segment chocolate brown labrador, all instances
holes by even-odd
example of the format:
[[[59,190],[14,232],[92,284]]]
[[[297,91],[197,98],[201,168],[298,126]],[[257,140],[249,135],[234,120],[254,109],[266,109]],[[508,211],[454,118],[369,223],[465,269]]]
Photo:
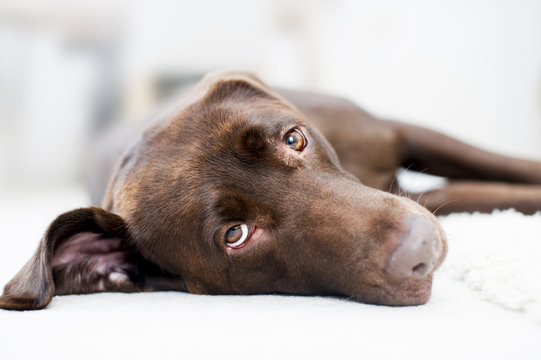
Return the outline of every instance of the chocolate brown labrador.
[[[33,257],[7,285],[0,299],[0,308],[22,310],[44,308],[55,294],[76,294],[110,291],[131,292],[173,290],[202,294],[252,294],[275,293],[346,296],[361,302],[391,305],[423,305],[430,297],[433,273],[446,257],[446,238],[434,214],[512,207],[529,214],[541,207],[541,164],[492,154],[459,142],[434,131],[376,118],[346,100],[321,95],[271,89],[251,74],[227,73],[208,75],[168,113],[158,118],[119,159],[101,207],[83,208],[64,213],[52,222]],[[406,197],[397,196],[402,190],[394,180],[398,168],[404,167],[450,178],[446,187],[423,195],[423,206]]]

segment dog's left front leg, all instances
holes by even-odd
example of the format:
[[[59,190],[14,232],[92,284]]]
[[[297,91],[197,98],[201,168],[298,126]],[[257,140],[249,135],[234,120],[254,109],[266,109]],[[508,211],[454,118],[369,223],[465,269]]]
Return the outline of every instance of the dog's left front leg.
[[[432,130],[402,123],[390,122],[399,135],[401,152],[401,162],[403,167],[413,170],[426,172],[435,175],[446,177],[452,180],[497,182],[520,184],[541,184],[541,162],[531,161],[502,155],[483,150]]]
[[[490,212],[496,209],[506,209],[513,208],[525,214],[532,214],[541,210],[541,186],[537,185],[523,185],[488,182],[473,182],[451,181],[447,186],[442,189],[429,191],[425,193],[411,194],[411,198],[418,201],[422,205],[437,215],[442,215],[454,212]]]

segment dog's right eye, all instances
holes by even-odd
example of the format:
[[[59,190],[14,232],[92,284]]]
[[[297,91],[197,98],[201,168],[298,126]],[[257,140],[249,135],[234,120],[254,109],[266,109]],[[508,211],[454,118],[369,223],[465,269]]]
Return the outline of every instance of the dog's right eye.
[[[284,141],[288,147],[294,150],[299,152],[303,150],[306,146],[307,145],[307,141],[304,135],[299,129],[295,128],[296,129],[291,130],[285,135],[284,140]]]
[[[225,234],[224,239],[228,247],[235,249],[243,247],[250,234],[250,230],[247,224],[239,224],[241,225],[236,225],[229,228]]]

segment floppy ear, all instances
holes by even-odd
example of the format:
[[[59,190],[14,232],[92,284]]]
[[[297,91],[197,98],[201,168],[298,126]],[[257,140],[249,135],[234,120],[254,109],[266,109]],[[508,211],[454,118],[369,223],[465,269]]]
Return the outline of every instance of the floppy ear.
[[[18,310],[28,310],[45,308],[55,294],[76,294],[109,291],[130,292],[162,290],[186,290],[182,278],[165,272],[143,258],[129,242],[129,235],[123,219],[117,215],[100,208],[92,207],[78,209],[62,214],[51,223],[35,254],[6,286],[0,300],[0,308]]]

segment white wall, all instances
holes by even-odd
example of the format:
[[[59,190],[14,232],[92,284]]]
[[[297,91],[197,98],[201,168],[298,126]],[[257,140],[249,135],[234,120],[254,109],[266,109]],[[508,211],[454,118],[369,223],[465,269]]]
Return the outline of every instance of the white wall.
[[[38,2],[23,0],[0,1],[0,185],[59,185],[77,181],[80,170],[80,158],[87,140],[91,109],[90,99],[97,71],[92,59],[81,55],[66,55],[66,47],[75,39],[95,40],[111,34],[118,40],[119,74],[123,82],[124,115],[139,116],[154,105],[148,89],[150,79],[161,74],[187,74],[227,68],[255,71],[272,84],[316,89],[349,97],[376,114],[426,125],[492,150],[541,160],[541,0],[477,0],[473,1],[323,0],[205,0],[79,1],[45,0]]]
[[[318,87],[351,97],[378,114],[429,126],[491,150],[541,160],[541,1],[532,0],[462,1],[366,1],[344,0],[339,6],[328,4],[326,11],[313,23],[314,32],[319,40],[314,57],[317,61]]]
[[[90,102],[95,63],[83,53],[73,53],[66,57],[65,44],[59,36],[53,32],[37,32],[33,31],[14,33],[5,28],[0,28],[0,53],[4,59],[0,63],[0,164],[0,181],[12,185],[27,184],[45,186],[63,185],[76,181],[80,164],[83,158],[83,149],[92,109]]]

